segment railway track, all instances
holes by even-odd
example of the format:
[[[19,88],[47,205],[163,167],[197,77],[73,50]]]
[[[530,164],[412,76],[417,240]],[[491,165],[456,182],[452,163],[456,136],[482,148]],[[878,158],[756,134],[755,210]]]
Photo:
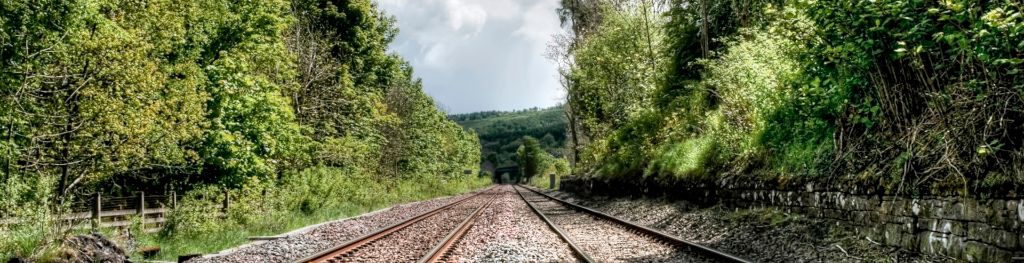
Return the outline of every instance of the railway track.
[[[472,230],[482,214],[489,214],[487,220],[494,220],[493,212],[486,212],[496,200],[504,200],[502,208],[519,201],[514,196],[518,196],[544,224],[536,223],[534,229],[541,229],[545,224],[557,237],[539,230],[528,236],[549,236],[547,246],[561,246],[562,255],[558,261],[601,262],[750,262],[745,260],[647,228],[580,206],[558,199],[532,189],[521,187],[497,186],[485,190],[370,233],[294,262],[448,262],[474,260],[466,258],[465,249],[458,248],[468,243],[489,246],[499,245],[506,240],[478,241],[490,225],[486,220],[480,223],[481,229]],[[529,217],[530,212],[521,209],[517,218],[538,221]],[[535,241],[529,241],[530,248],[540,244]],[[563,244],[558,243],[563,242],[572,250],[571,255]],[[477,231],[466,240],[466,234]]]
[[[529,188],[516,186],[516,190],[524,201],[564,240],[570,244],[576,254],[585,262],[737,262],[746,263],[750,261],[704,246],[683,240],[679,238],[605,214],[595,210],[568,202]]]
[[[316,254],[300,259],[294,262],[414,262],[432,262],[445,254],[451,243],[457,241],[466,230],[479,215],[492,202],[495,186],[473,195],[429,211],[355,239]]]

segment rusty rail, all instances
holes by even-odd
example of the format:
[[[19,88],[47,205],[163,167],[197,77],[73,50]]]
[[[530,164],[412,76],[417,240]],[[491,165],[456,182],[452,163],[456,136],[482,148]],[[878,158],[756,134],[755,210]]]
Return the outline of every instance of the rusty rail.
[[[657,230],[633,223],[629,221],[622,219],[582,206],[551,196],[547,194],[528,187],[522,187],[528,190],[550,199],[554,200],[573,209],[587,213],[619,224],[648,235],[668,242],[678,247],[686,249],[722,260],[726,262],[749,263],[753,262],[709,247],[708,247],[685,240]]]
[[[410,218],[349,241],[318,253],[298,260],[293,262],[299,263],[316,262],[327,262],[339,256],[353,251],[364,245],[380,239],[386,236],[441,212],[447,209],[466,202],[483,194],[492,190],[495,186],[492,186],[487,189],[478,192],[472,195],[448,204],[420,214]]]
[[[552,222],[542,213],[530,203],[520,191],[518,186],[514,186],[514,188],[517,193],[521,198],[536,215],[541,218],[552,231],[556,233],[558,237],[567,243],[575,254],[586,263],[596,262],[577,245],[565,234],[564,234],[563,230]]]
[[[426,263],[439,262],[450,250],[468,231],[476,220],[482,213],[485,210],[492,204],[495,198],[492,197],[486,204],[480,207],[472,214],[462,222],[461,222],[459,226],[451,232],[443,239],[444,241],[435,246],[428,254],[418,261],[420,263]]]

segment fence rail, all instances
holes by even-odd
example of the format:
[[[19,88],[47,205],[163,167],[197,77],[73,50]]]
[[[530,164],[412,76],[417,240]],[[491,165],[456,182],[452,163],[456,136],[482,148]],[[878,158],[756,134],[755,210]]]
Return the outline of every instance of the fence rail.
[[[166,195],[146,195],[143,191],[134,196],[124,197],[104,197],[98,193],[81,201],[73,202],[70,206],[70,211],[59,218],[73,226],[77,229],[122,228],[132,226],[134,217],[142,218],[141,227],[146,233],[153,233],[161,230],[164,226],[167,213],[177,208],[178,197],[173,191]],[[224,216],[231,202],[226,191],[222,198],[218,216]],[[18,224],[24,221],[15,218],[0,218],[0,226]],[[90,224],[85,224],[86,220]]]

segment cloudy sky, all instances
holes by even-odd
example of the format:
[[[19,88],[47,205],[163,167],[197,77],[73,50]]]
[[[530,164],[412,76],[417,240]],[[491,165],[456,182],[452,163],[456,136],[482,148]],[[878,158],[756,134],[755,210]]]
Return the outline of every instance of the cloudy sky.
[[[461,113],[485,110],[507,110],[556,105],[564,96],[557,78],[556,66],[544,56],[552,36],[561,31],[555,10],[558,6],[558,0],[376,0],[387,13],[396,17],[400,28],[400,34],[391,47],[412,63],[416,76],[422,78],[426,92],[451,113]]]

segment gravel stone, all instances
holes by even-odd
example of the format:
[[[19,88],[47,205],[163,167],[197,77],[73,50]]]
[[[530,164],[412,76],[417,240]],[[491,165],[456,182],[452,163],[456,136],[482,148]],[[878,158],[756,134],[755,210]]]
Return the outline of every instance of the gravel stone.
[[[350,253],[337,257],[335,262],[415,262],[428,253],[434,246],[442,241],[446,235],[454,229],[477,209],[485,205],[496,195],[492,191],[475,197],[463,203],[458,204],[392,233],[382,238],[365,245]]]
[[[577,260],[570,247],[538,217],[532,211],[514,190],[512,186],[504,185],[499,187],[496,199],[480,216],[462,238],[452,247],[444,261],[449,262],[576,262]]]
[[[526,198],[531,203],[564,231],[566,235],[595,260],[601,262],[708,262],[708,260],[692,254],[649,236],[638,233],[619,224],[596,217],[586,213],[577,211],[548,198],[530,191],[525,190],[520,191]]]

